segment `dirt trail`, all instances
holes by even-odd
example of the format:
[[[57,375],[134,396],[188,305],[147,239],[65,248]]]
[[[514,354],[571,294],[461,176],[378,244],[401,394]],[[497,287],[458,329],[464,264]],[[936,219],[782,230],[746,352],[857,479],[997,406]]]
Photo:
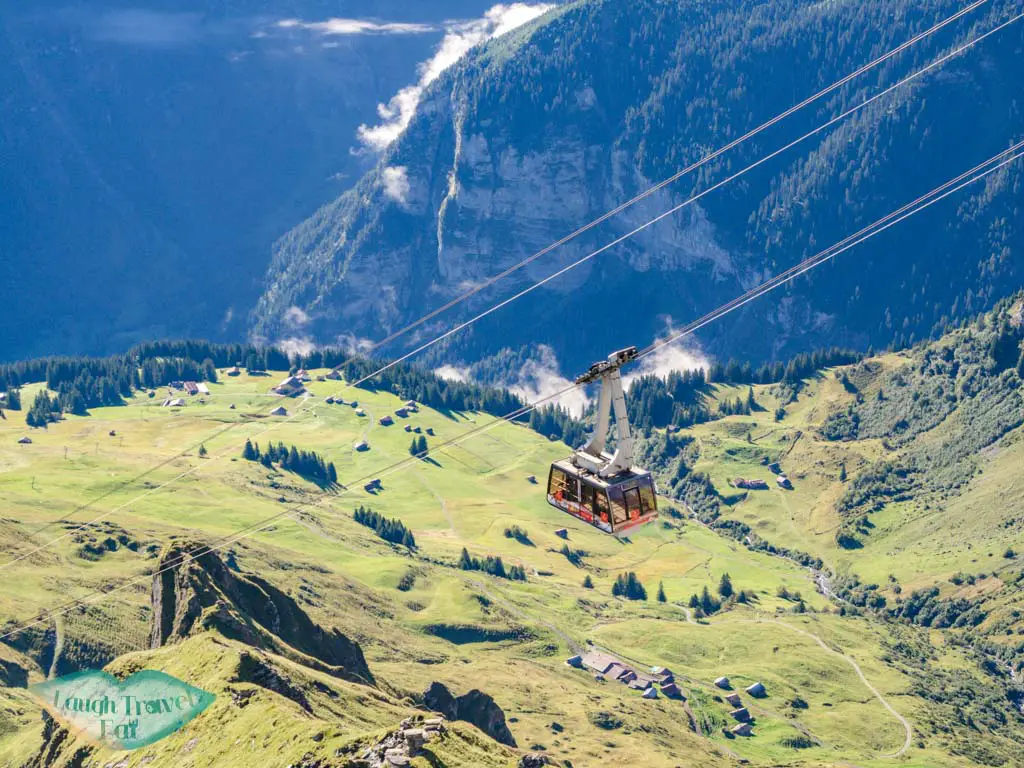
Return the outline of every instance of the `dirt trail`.
[[[893,758],[901,756],[911,745],[912,737],[912,727],[908,720],[899,713],[886,699],[878,689],[873,686],[864,674],[856,660],[831,647],[817,635],[781,621],[765,618],[767,619],[737,619],[736,623],[758,623],[769,622],[805,636],[813,640],[824,650],[842,659],[851,666],[865,686],[903,727],[905,732],[904,744],[897,750],[891,753],[880,755],[881,758]]]

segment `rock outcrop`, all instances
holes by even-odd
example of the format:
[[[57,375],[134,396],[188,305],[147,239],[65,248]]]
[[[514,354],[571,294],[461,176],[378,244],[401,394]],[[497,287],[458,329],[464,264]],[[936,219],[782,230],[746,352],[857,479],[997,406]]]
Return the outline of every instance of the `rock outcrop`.
[[[20,768],[48,768],[58,764],[67,768],[83,768],[94,751],[90,746],[77,746],[68,729],[61,725],[44,710],[42,714],[43,726],[39,750]]]
[[[433,682],[423,695],[423,704],[430,710],[441,713],[449,720],[461,720],[474,725],[493,739],[504,745],[515,747],[516,742],[506,723],[505,714],[490,695],[476,689],[456,698],[443,683]]]
[[[365,749],[355,761],[348,763],[353,768],[404,768],[411,765],[411,759],[422,753],[426,745],[436,738],[444,738],[447,732],[443,718],[419,719],[404,720],[398,729],[389,733],[377,743]]]
[[[16,662],[11,660],[0,659],[0,686],[5,687],[18,687],[23,688],[28,686],[28,670],[24,667]]]
[[[152,647],[157,648],[205,630],[215,629],[228,637],[258,648],[269,650],[299,662],[351,681],[373,684],[374,680],[359,645],[334,628],[327,629],[313,622],[292,598],[266,580],[254,574],[238,573],[228,568],[218,555],[199,543],[174,545],[163,554],[152,587],[153,623],[151,637]]]

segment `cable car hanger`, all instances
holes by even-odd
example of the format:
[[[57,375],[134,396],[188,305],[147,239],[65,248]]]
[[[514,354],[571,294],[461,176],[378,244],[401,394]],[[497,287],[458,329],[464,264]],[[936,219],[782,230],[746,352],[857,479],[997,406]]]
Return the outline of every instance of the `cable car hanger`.
[[[575,385],[580,386],[599,381],[601,386],[598,402],[595,427],[589,440],[568,458],[552,463],[549,475],[547,499],[552,506],[615,536],[623,536],[657,518],[657,490],[649,470],[633,466],[633,442],[620,372],[621,367],[637,359],[639,355],[638,347],[632,346],[613,353],[605,360],[594,363],[587,372],[575,380]],[[615,417],[616,445],[614,454],[605,451],[613,412]]]

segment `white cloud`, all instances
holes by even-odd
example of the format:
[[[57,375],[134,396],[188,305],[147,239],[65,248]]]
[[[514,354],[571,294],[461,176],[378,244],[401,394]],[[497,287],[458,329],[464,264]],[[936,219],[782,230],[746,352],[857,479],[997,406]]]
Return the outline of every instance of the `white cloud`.
[[[513,3],[508,5],[500,4],[493,6],[482,19],[450,23],[447,27],[445,36],[434,55],[418,67],[419,81],[402,89],[385,104],[378,105],[378,113],[382,122],[375,126],[361,125],[358,131],[359,140],[365,145],[377,151],[383,150],[402,134],[411,121],[425,89],[447,69],[468,53],[474,47],[490,39],[506,33],[532,20],[555,6],[548,4]]]
[[[354,355],[371,355],[377,343],[372,340],[365,338],[357,337],[349,333],[338,335],[335,340],[335,345],[345,350],[347,354]]]
[[[282,350],[290,357],[294,357],[307,355],[311,353],[316,349],[316,345],[309,338],[301,337],[291,337],[276,342],[276,346]]]
[[[573,385],[572,381],[561,375],[554,350],[545,344],[538,347],[539,358],[525,362],[518,374],[518,381],[508,386],[509,390],[531,403],[551,397]],[[575,387],[555,397],[551,402],[566,409],[575,416],[581,416],[590,401],[583,388]]]
[[[385,196],[390,199],[400,203],[405,203],[410,189],[410,183],[408,177],[406,166],[395,166],[393,167],[384,167],[382,177],[382,184]]]
[[[683,337],[682,339],[658,348],[656,351],[641,360],[639,366],[623,376],[623,384],[626,389],[640,376],[652,374],[662,378],[674,371],[702,370],[706,371],[710,365],[710,361],[693,337]],[[665,338],[673,333],[672,318],[666,318],[666,331],[660,338]]]
[[[340,18],[332,18],[325,21],[317,22],[307,22],[297,19],[285,19],[277,22],[275,26],[282,29],[301,29],[324,35],[336,36],[374,34],[420,34],[437,30],[433,25],[415,23],[377,22],[362,19]]]
[[[466,382],[470,380],[469,367],[458,367],[446,364],[441,366],[433,371],[435,375],[447,381]]]
[[[309,323],[311,318],[307,313],[297,306],[292,306],[285,312],[284,321],[287,326],[294,329],[303,327]]]

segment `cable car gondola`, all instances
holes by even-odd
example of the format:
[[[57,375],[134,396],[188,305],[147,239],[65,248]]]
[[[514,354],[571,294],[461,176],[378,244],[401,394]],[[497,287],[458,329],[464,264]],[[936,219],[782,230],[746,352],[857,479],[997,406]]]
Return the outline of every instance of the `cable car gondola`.
[[[633,445],[619,369],[637,357],[637,347],[630,347],[613,353],[606,361],[599,361],[575,381],[579,385],[600,381],[601,385],[594,431],[589,441],[572,455],[551,465],[548,481],[547,498],[549,504],[610,534],[622,536],[657,518],[656,486],[648,470],[632,466]],[[616,449],[613,455],[605,451],[611,414],[614,409],[616,426]]]

